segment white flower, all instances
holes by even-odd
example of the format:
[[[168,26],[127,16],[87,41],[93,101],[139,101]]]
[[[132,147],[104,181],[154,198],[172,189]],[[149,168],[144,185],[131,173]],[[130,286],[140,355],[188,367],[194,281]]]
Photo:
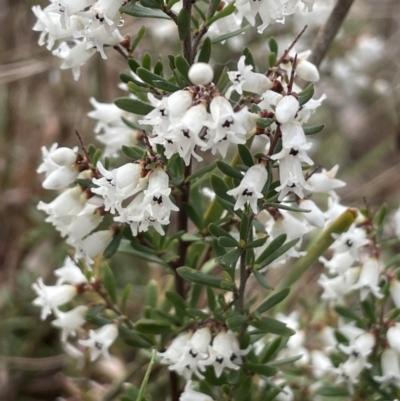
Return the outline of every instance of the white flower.
[[[239,369],[242,362],[242,356],[247,355],[251,348],[251,346],[244,350],[241,350],[233,332],[229,330],[228,332],[222,331],[213,339],[212,345],[208,345],[209,353],[209,357],[205,360],[200,361],[199,364],[204,367],[209,365],[213,366],[216,376],[220,377],[224,369],[227,368],[237,370]]]
[[[85,322],[85,315],[89,307],[81,305],[67,312],[56,311],[57,318],[51,322],[52,325],[62,330],[61,341],[65,343],[70,335],[71,336],[75,337],[76,333],[76,329],[82,326]]]
[[[305,81],[312,82],[317,82],[320,78],[318,70],[316,66],[308,61],[307,60],[311,54],[311,50],[308,50],[297,54],[296,67],[295,74]],[[287,63],[282,63],[281,66],[287,73],[290,76],[292,69],[292,64],[289,60]]]
[[[233,85],[227,93],[226,96],[228,99],[230,92],[234,89],[237,93],[241,94],[245,91],[254,93],[261,94],[266,91],[272,87],[272,83],[265,75],[258,73],[252,72],[253,67],[249,65],[245,65],[245,56],[241,56],[238,62],[238,71],[232,71],[228,72],[228,76],[231,81]],[[238,4],[236,2],[236,7]]]
[[[182,355],[182,351],[187,347],[190,339],[193,333],[188,331],[180,334],[175,338],[173,340],[167,350],[163,352],[158,353],[162,358],[160,362],[163,364],[167,364],[169,365],[174,364],[178,362]]]
[[[314,187],[313,192],[328,192],[342,187],[346,185],[346,183],[342,181],[335,178],[336,175],[339,168],[336,164],[332,169],[328,171],[324,168],[321,173],[315,173],[308,179],[308,183]]]
[[[86,340],[79,340],[79,343],[82,345],[90,348],[91,358],[91,362],[97,359],[101,356],[110,359],[110,357],[108,349],[114,342],[118,336],[118,328],[116,324],[107,324],[96,330],[89,330],[89,338]]]
[[[226,194],[234,196],[237,198],[234,208],[235,210],[240,209],[244,209],[245,203],[249,203],[253,213],[258,214],[257,199],[263,198],[263,194],[261,192],[268,178],[268,172],[263,164],[258,164],[253,166],[248,169],[238,187],[230,190]]]
[[[86,277],[78,266],[74,262],[68,255],[64,260],[64,264],[61,268],[55,269],[54,273],[57,278],[58,276],[57,285],[60,285],[65,283],[72,284],[78,284],[85,283],[88,281]]]
[[[58,311],[58,307],[63,305],[71,301],[77,294],[77,290],[75,286],[71,285],[67,285],[45,286],[43,282],[42,278],[38,278],[37,283],[33,283],[32,287],[38,296],[33,302],[34,305],[42,308],[41,315],[41,319],[45,320],[47,316],[51,314],[52,311]]]
[[[388,343],[389,343],[390,347],[400,353],[400,323],[397,322],[392,325],[389,328],[386,335]]]
[[[394,225],[395,234],[399,239],[400,237],[400,208],[398,208],[395,213],[393,217],[393,221]]]
[[[325,267],[329,269],[329,274],[342,274],[346,272],[351,266],[354,262],[354,259],[350,252],[343,252],[334,254],[332,258],[328,261],[326,258],[322,257],[319,258],[319,261],[324,264]]]
[[[351,355],[346,362],[340,364],[338,368],[332,368],[331,371],[338,375],[336,383],[340,383],[345,382],[347,385],[348,389],[351,394],[354,392],[354,384],[358,383],[358,375],[367,367],[372,365],[366,363],[362,358],[356,358]]]
[[[179,400],[180,401],[214,401],[211,397],[205,394],[196,391],[192,389],[192,382],[190,379],[186,384],[184,390],[181,394]]]
[[[203,62],[198,62],[193,64],[190,68],[188,72],[188,76],[191,82],[196,85],[205,85],[211,82],[212,82],[214,74],[212,67],[208,64]]]
[[[310,224],[316,227],[320,228],[324,228],[325,224],[325,218],[323,213],[322,212],[316,205],[312,200],[304,199],[299,201],[299,207],[306,210],[310,210],[310,212],[306,212],[302,213],[303,218]]]
[[[400,282],[396,279],[394,278],[390,280],[390,286],[389,288],[390,294],[394,304],[395,304],[396,308],[400,308]]]
[[[323,352],[319,350],[312,350],[310,354],[311,356],[311,364],[312,368],[313,376],[317,378],[320,378],[328,371],[333,367],[333,365],[329,357]]]
[[[393,384],[396,388],[400,388],[400,368],[399,364],[398,355],[396,351],[389,348],[384,350],[381,356],[381,360],[382,376],[374,376],[373,379],[381,384],[380,388],[385,388],[391,384]]]
[[[118,123],[118,124],[122,124],[121,118],[124,114],[124,111],[119,108],[113,103],[104,103],[98,102],[93,96],[89,100],[94,109],[87,114],[92,119],[98,120],[94,130],[96,134],[102,130],[110,125]]]
[[[353,285],[352,289],[360,290],[360,297],[361,301],[365,300],[369,293],[371,293],[377,298],[381,298],[384,296],[380,291],[379,282],[379,278],[381,270],[380,264],[376,257],[370,256],[364,264],[363,264],[359,279],[357,283]]]
[[[300,106],[298,101],[296,97],[292,95],[288,95],[281,98],[277,104],[276,108],[275,113],[276,118],[279,123],[284,124],[289,122],[294,119]]]
[[[364,362],[366,360],[365,358],[371,353],[376,342],[375,336],[371,333],[368,332],[360,334],[358,337],[350,341],[350,345],[347,346],[343,344],[339,344],[338,347],[341,351],[355,358],[363,358]]]
[[[349,252],[354,260],[359,260],[358,252],[359,248],[360,248],[368,243],[368,239],[366,238],[366,234],[364,230],[353,225],[348,229],[348,231],[342,234],[332,234],[332,237],[336,240],[331,247],[334,251],[336,255],[338,253]]]

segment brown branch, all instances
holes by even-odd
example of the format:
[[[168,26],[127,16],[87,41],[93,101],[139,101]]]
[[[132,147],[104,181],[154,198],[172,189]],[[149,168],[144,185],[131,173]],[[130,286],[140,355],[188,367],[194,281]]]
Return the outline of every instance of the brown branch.
[[[304,33],[306,30],[308,26],[306,25],[303,29],[296,37],[286,50],[284,52],[280,58],[276,61],[275,66],[277,67],[283,62],[297,42]]]
[[[325,56],[329,48],[345,18],[348,13],[350,8],[354,1],[355,0],[338,0],[335,5],[328,19],[325,24],[321,27],[315,39],[311,49],[313,54],[309,57],[309,61],[318,67],[321,63]]]

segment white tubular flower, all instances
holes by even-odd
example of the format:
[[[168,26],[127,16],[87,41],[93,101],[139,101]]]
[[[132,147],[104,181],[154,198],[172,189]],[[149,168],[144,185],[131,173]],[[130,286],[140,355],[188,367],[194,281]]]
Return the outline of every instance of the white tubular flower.
[[[393,384],[396,388],[400,388],[400,368],[399,364],[398,355],[396,351],[389,348],[384,350],[381,356],[381,360],[382,376],[374,376],[373,379],[379,383],[381,383],[381,388],[385,388],[390,385]]]
[[[295,72],[296,76],[298,76],[302,79],[309,82],[317,82],[320,78],[318,70],[316,66],[308,61],[307,60],[311,54],[311,50],[308,50],[297,54],[296,68]],[[289,77],[292,71],[292,64],[289,60],[287,63],[282,63],[281,67],[286,71]]]
[[[376,342],[375,336],[371,333],[367,332],[360,335],[353,340],[350,341],[350,345],[347,346],[343,344],[339,344],[338,347],[342,352],[354,358],[362,358],[365,363],[367,356],[371,353]]]
[[[99,179],[93,178],[93,183],[99,186],[96,188],[92,188],[92,192],[97,194],[103,197],[105,210],[115,214],[116,210],[120,211],[124,200],[132,196],[143,189],[145,187],[147,180],[145,179],[141,179],[142,171],[142,165],[135,163],[128,163],[120,167],[110,171],[106,170],[100,161],[97,164],[97,168],[103,177]]]
[[[380,299],[384,296],[380,291],[379,282],[379,278],[381,270],[380,264],[376,257],[370,256],[367,260],[363,265],[358,282],[351,287],[356,290],[360,290],[360,298],[363,302],[371,292],[375,297]]]
[[[77,259],[84,259],[88,266],[94,263],[93,259],[105,250],[112,240],[113,236],[113,230],[101,230],[89,235],[85,239],[75,240],[70,239],[66,242],[75,247],[76,252],[75,257]]]
[[[310,354],[311,358],[311,363],[313,376],[317,378],[321,378],[324,374],[333,368],[333,365],[329,357],[323,352],[319,350],[312,350]]]
[[[391,297],[396,308],[400,308],[400,282],[396,279],[394,278],[390,280],[390,285],[389,289]]]
[[[310,212],[306,212],[302,213],[303,218],[310,224],[313,226],[320,228],[324,228],[325,224],[325,218],[323,213],[322,212],[316,205],[312,200],[304,199],[299,201],[299,207],[306,210],[310,210]]]
[[[238,71],[232,71],[228,72],[228,76],[231,81],[234,85],[227,91],[226,97],[230,97],[229,96],[232,90],[236,90],[237,93],[242,94],[244,91],[254,93],[261,94],[266,91],[272,87],[272,83],[265,75],[258,73],[252,72],[253,67],[249,65],[245,65],[245,56],[241,56],[238,62]],[[238,6],[238,1],[235,5]]]
[[[389,344],[391,348],[395,350],[399,353],[400,353],[400,323],[395,322],[389,329],[388,329],[386,337]]]
[[[338,368],[331,368],[332,373],[337,374],[337,378],[336,383],[341,383],[343,382],[347,384],[348,390],[350,394],[354,394],[354,384],[358,383],[358,376],[366,367],[370,367],[371,365],[366,363],[362,358],[355,358],[351,356],[346,362],[340,364]]]
[[[67,312],[56,311],[57,318],[51,322],[52,325],[62,330],[61,336],[61,340],[64,344],[66,342],[69,336],[76,337],[76,330],[84,324],[85,324],[85,315],[88,309],[87,306],[80,305],[71,310]]]
[[[177,118],[184,115],[187,110],[191,107],[193,99],[193,95],[190,91],[186,90],[180,90],[171,94],[167,99],[168,109],[170,110],[170,114],[171,118]]]
[[[184,390],[181,394],[179,400],[180,401],[214,401],[211,397],[205,394],[193,390],[192,386],[192,382],[190,379],[186,384]]]
[[[281,98],[278,103],[276,107],[275,115],[278,122],[282,124],[285,124],[289,122],[294,119],[300,107],[299,103],[296,97],[292,95],[288,95]]]
[[[321,299],[329,301],[331,305],[334,305],[343,302],[343,297],[352,290],[354,285],[359,277],[360,273],[360,268],[350,268],[344,273],[333,278],[328,278],[325,274],[321,274],[318,283],[324,290],[323,294],[321,295]]]
[[[181,349],[181,356],[177,362],[169,366],[169,370],[175,370],[179,374],[183,375],[187,380],[191,377],[193,373],[203,380],[204,376],[199,371],[200,362],[208,356],[207,352],[209,344],[211,343],[211,333],[209,328],[205,327],[196,331],[187,342],[185,348]]]
[[[65,283],[72,284],[78,284],[85,283],[88,281],[86,277],[78,266],[74,262],[68,255],[64,261],[64,265],[60,268],[59,268],[54,271],[54,275],[59,278],[56,285],[60,285]]]
[[[60,189],[66,187],[76,179],[79,173],[76,163],[77,154],[74,150],[64,147],[58,148],[58,144],[54,143],[48,150],[46,147],[42,147],[42,155],[43,161],[40,165],[37,170],[38,173],[46,173],[46,178],[42,185],[46,189]]]
[[[206,85],[212,82],[214,74],[212,67],[208,64],[203,62],[198,62],[193,64],[190,68],[188,72],[188,76],[191,82],[196,85]]]
[[[105,358],[110,359],[108,348],[114,343],[118,336],[118,328],[116,324],[112,323],[113,324],[107,324],[103,326],[97,330],[89,330],[89,338],[85,340],[79,340],[79,343],[82,345],[90,348],[91,357],[91,361],[97,360],[100,356],[104,356]]]
[[[400,237],[400,208],[398,208],[395,213],[393,217],[393,222],[395,234],[399,239]]]
[[[89,117],[98,121],[93,131],[97,134],[100,133],[102,129],[105,129],[114,124],[122,125],[121,117],[124,115],[124,111],[119,108],[113,103],[104,103],[98,102],[95,98],[91,97],[89,100],[94,109],[87,114]]]
[[[294,120],[289,120],[289,122],[281,125],[282,139],[282,144],[283,148],[288,149],[295,147],[301,147],[305,148],[311,146],[307,144],[307,140],[303,129],[301,125],[298,121]]]
[[[351,267],[354,262],[354,258],[349,252],[340,253],[334,254],[332,258],[328,261],[326,258],[322,257],[319,258],[319,261],[324,264],[324,267],[328,268],[330,274],[343,274]]]
[[[189,341],[193,334],[192,332],[185,332],[178,335],[171,343],[167,350],[163,352],[158,353],[162,358],[160,362],[163,364],[171,365],[177,363],[182,356],[183,349],[187,348],[189,344]]]
[[[244,209],[245,203],[249,203],[253,213],[258,214],[257,200],[262,198],[263,196],[261,192],[268,178],[268,172],[263,164],[258,164],[249,168],[245,174],[239,186],[235,188],[228,191],[227,194],[234,196],[237,198],[234,208],[235,210],[240,209]]]
[[[342,181],[335,178],[339,168],[336,164],[332,169],[328,171],[324,168],[321,173],[315,173],[308,179],[308,183],[314,187],[313,192],[318,193],[322,192],[323,193],[331,191],[342,187],[346,185],[346,183]]]
[[[209,345],[209,357],[205,360],[198,363],[204,367],[209,365],[213,366],[216,376],[220,377],[224,369],[226,368],[238,370],[243,361],[241,357],[247,355],[251,348],[251,346],[244,350],[241,350],[233,332],[229,330],[228,332],[222,331],[213,339],[212,345]]]
[[[100,24],[114,25],[118,21],[119,15],[119,9],[121,6],[121,0],[99,0],[89,9],[94,15],[93,20],[98,22]]]
[[[368,243],[368,239],[366,238],[366,234],[364,230],[360,228],[356,228],[353,224],[346,233],[340,234],[332,234],[332,237],[336,240],[331,247],[334,251],[336,255],[338,253],[349,252],[355,261],[359,260],[358,250],[360,248]]]
[[[73,74],[75,81],[78,81],[80,76],[80,67],[85,64],[88,59],[93,56],[96,51],[94,48],[88,48],[88,43],[84,40],[79,41],[75,40],[75,46],[71,48],[66,42],[62,42],[58,48],[52,52],[52,54],[64,60],[60,67],[62,69],[72,69]]]
[[[77,294],[77,288],[72,285],[67,285],[45,286],[43,282],[42,278],[38,278],[37,283],[33,283],[32,287],[38,296],[33,302],[34,305],[42,308],[41,315],[41,319],[45,320],[47,316],[52,312],[58,311],[58,307],[63,305],[71,301]]]
[[[137,144],[138,140],[142,134],[140,131],[132,129],[121,122],[121,125],[111,126],[103,129],[102,133],[97,135],[96,139],[105,146],[104,151],[104,156],[115,157],[119,155],[123,146],[132,146]]]
[[[168,105],[168,97],[164,97],[160,100],[156,98],[152,93],[148,93],[148,99],[155,108],[149,113],[142,118],[144,119],[137,121],[141,124],[153,126],[153,133],[158,135],[162,135],[167,132],[170,125],[170,111]],[[183,92],[182,90],[178,92]]]

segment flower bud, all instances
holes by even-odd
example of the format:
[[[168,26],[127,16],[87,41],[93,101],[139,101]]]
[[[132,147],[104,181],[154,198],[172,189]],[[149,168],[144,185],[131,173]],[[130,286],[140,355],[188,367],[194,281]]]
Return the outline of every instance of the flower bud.
[[[320,78],[319,73],[317,67],[313,64],[306,60],[300,60],[296,67],[296,72],[299,77],[306,81],[311,82],[315,82],[319,81]]]
[[[299,204],[300,208],[311,211],[303,214],[304,219],[310,224],[314,226],[319,228],[323,228],[325,224],[325,219],[323,214],[313,201],[309,200],[303,200],[305,199],[301,200]]]
[[[73,150],[66,147],[62,147],[57,149],[51,154],[51,159],[56,163],[61,166],[69,166],[75,163],[76,159],[76,154]]]
[[[294,118],[300,106],[298,101],[295,96],[290,95],[282,98],[277,105],[275,113],[277,121],[282,124],[284,124],[288,122]]]
[[[193,64],[190,68],[188,74],[190,81],[196,85],[205,85],[211,82],[212,82],[212,80],[214,75],[212,67],[209,64],[201,62],[200,62]]]

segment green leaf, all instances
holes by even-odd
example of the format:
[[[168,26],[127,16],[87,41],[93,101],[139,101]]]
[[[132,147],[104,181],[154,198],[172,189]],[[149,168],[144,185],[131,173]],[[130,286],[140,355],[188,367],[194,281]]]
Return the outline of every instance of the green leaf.
[[[238,247],[239,244],[238,243],[236,240],[230,237],[221,237],[218,239],[218,243],[220,246],[227,247]]]
[[[256,310],[256,312],[261,313],[263,313],[270,309],[274,306],[278,304],[285,299],[288,295],[290,291],[290,288],[286,288],[273,295],[264,301]]]
[[[261,269],[267,266],[273,262],[276,259],[282,255],[295,245],[299,240],[301,238],[297,238],[293,240],[286,243],[269,255],[259,263],[260,267],[259,268]]]
[[[335,310],[339,315],[349,319],[352,320],[359,322],[361,321],[360,317],[353,311],[349,308],[342,306],[337,306],[336,305]]]
[[[187,177],[185,181],[185,182],[189,182],[194,180],[195,179],[200,178],[202,177],[216,168],[216,163],[214,162],[215,163],[208,164],[202,168],[196,171],[192,174]]]
[[[128,336],[129,337],[124,339],[124,342],[130,346],[137,348],[149,348],[153,345],[147,341],[140,336],[139,333],[135,334],[130,332],[134,330],[130,330]]]
[[[278,203],[269,202],[265,203],[266,208],[267,207],[271,207],[273,208],[286,210],[294,212],[309,213],[310,211],[311,210],[303,209],[301,208],[288,206],[282,203]]]
[[[115,100],[114,102],[116,106],[125,111],[136,114],[141,115],[145,115],[151,112],[154,108],[151,104],[143,102],[139,100],[125,97],[123,97]]]
[[[323,385],[325,386],[319,387],[316,389],[315,394],[316,394],[328,397],[339,397],[348,396],[349,394],[347,389],[333,386]]]
[[[127,284],[123,292],[122,296],[121,305],[121,309],[124,314],[126,314],[126,308],[128,300],[130,296],[131,292],[133,288],[133,285],[129,283],[130,284]]]
[[[160,321],[161,320],[147,319],[141,319],[136,322],[135,327],[136,330],[141,333],[151,335],[156,335],[160,334],[162,335],[169,334],[172,330],[170,322]]]
[[[179,38],[182,41],[184,41],[188,34],[190,30],[190,15],[188,11],[184,6],[179,13],[177,18],[177,22]]]
[[[235,248],[237,249],[232,250],[221,257],[219,259],[219,263],[224,266],[229,267],[233,265],[235,265],[241,254],[241,249]]]
[[[161,11],[159,10],[155,10],[150,8],[144,7],[133,2],[129,2],[129,3],[120,9],[121,12],[135,17],[147,18],[170,19],[170,17]]]
[[[135,38],[132,42],[130,50],[131,54],[133,53],[138,45],[145,35],[147,30],[148,29],[144,26],[142,26],[139,30]]]
[[[250,392],[252,385],[253,380],[251,376],[247,376],[244,380],[238,383],[237,386],[233,392],[234,400],[235,401],[243,401],[248,399],[247,397]]]
[[[211,287],[208,287],[206,288],[207,292],[207,301],[209,309],[213,312],[215,311],[216,307],[216,301],[214,292]]]
[[[271,118],[259,118],[257,119],[256,120],[256,125],[262,128],[268,128],[271,124],[275,122],[275,120]]]
[[[256,279],[260,285],[264,288],[273,290],[274,289],[267,281],[264,275],[257,270],[255,269],[252,271]]]
[[[229,69],[228,67],[224,67],[216,85],[219,90],[223,93],[225,92],[230,84],[229,76],[228,75]]]
[[[114,275],[110,267],[109,267],[107,263],[102,269],[103,283],[104,287],[106,290],[112,301],[115,303],[117,302],[117,297],[116,284],[115,280]]]
[[[220,4],[220,0],[210,0],[210,15],[213,16],[217,11],[218,7]]]
[[[277,57],[275,53],[270,53],[268,57],[268,59],[269,67],[271,68],[275,66],[277,59]]]
[[[173,92],[179,90],[179,89],[180,88],[159,76],[155,74],[154,74],[148,70],[140,67],[141,68],[138,68],[136,72],[139,77],[145,82],[157,88],[171,92]]]
[[[230,317],[229,317],[225,322],[229,329],[234,330],[246,324],[248,319],[248,317],[243,315],[235,315]]]
[[[150,374],[155,361],[157,354],[157,352],[154,348],[152,356],[144,378],[140,388],[138,397],[137,397],[136,401],[142,401],[147,384],[150,377]]]
[[[141,131],[144,129],[140,125],[133,122],[129,120],[122,116],[121,117],[122,121],[129,127],[133,129],[133,130],[137,130]]]
[[[210,26],[216,21],[220,19],[230,15],[234,12],[236,8],[234,3],[231,3],[226,6],[219,12],[215,14],[212,18],[210,18],[207,24],[209,26]]]
[[[245,47],[243,50],[243,54],[245,57],[245,65],[250,65],[253,67],[253,71],[256,72],[257,72],[257,67],[255,63],[254,58],[249,48]]]
[[[123,236],[124,227],[121,227],[121,228],[116,235],[114,235],[112,240],[103,253],[104,258],[108,259],[112,257],[117,251],[118,249]]]
[[[312,135],[316,134],[320,132],[324,129],[325,125],[314,125],[316,126],[311,126],[303,127],[303,132],[304,130],[305,135]]]
[[[243,178],[243,174],[241,173],[233,167],[232,167],[228,164],[222,161],[217,161],[217,165],[220,171],[224,173],[227,176],[241,180]]]
[[[255,240],[251,241],[250,242],[246,244],[245,248],[248,249],[257,248],[265,245],[265,244],[269,237],[268,235],[267,235],[262,238],[259,238]]]
[[[144,7],[152,9],[161,9],[161,7],[159,3],[157,1],[153,0],[140,0],[140,4]]]
[[[167,300],[174,306],[176,310],[179,310],[185,312],[188,307],[186,304],[185,300],[183,299],[181,295],[174,291],[167,291],[165,294]]]
[[[141,159],[146,155],[146,151],[136,146],[129,147],[124,145],[122,147],[122,152],[128,157],[134,160],[135,161]]]
[[[224,282],[233,288],[234,283],[229,283],[225,280],[193,269],[185,266],[181,266],[176,270],[179,275],[186,280],[195,283],[210,287],[217,288],[222,288],[220,283]]]
[[[313,84],[311,84],[308,86],[302,91],[298,94],[299,98],[298,96],[299,105],[301,106],[305,104],[313,97],[314,93],[314,88]]]
[[[270,333],[283,336],[291,336],[296,333],[294,330],[290,329],[287,325],[280,321],[272,318],[267,317],[263,317],[259,320],[254,320],[250,322],[250,325],[254,327],[264,333]]]
[[[249,222],[248,216],[245,214],[243,214],[240,224],[240,239],[246,241],[247,239],[248,232]]]
[[[230,233],[221,227],[213,223],[210,223],[208,227],[208,232],[209,230],[210,234],[217,238],[223,237],[227,237],[233,240],[233,241],[237,241],[231,235]]]
[[[212,43],[210,38],[208,36],[203,42],[198,58],[197,62],[200,62],[209,63],[211,57],[212,49]]]
[[[150,54],[146,52],[143,56],[142,59],[142,67],[148,70],[151,70],[152,60],[152,59]]]
[[[229,202],[232,206],[235,202],[235,198],[227,194],[228,190],[229,192],[229,188],[224,180],[220,177],[212,173],[211,178],[211,182],[212,188],[216,194],[218,196],[222,199]]]
[[[158,287],[157,282],[153,279],[151,279],[148,283],[146,287],[146,305],[155,308],[157,307],[158,299]]]
[[[281,359],[269,362],[269,365],[272,366],[277,366],[285,364],[290,364],[297,361],[303,357],[303,355],[301,354],[295,356]]]
[[[242,33],[246,31],[250,26],[251,25],[247,25],[235,31],[222,35],[212,39],[212,42],[213,44],[228,40],[229,39],[233,37],[237,36]]]
[[[182,205],[182,209],[184,210],[186,214],[190,219],[196,226],[198,229],[202,229],[203,227],[203,223],[202,219],[197,213],[197,212],[192,205],[186,203]],[[199,238],[196,239],[199,240]]]
[[[238,145],[238,151],[241,159],[246,166],[251,167],[254,165],[254,161],[252,156],[249,150],[246,145]]]
[[[128,59],[128,64],[131,70],[136,73],[137,68],[141,67],[140,66],[140,65],[135,59],[131,58]],[[132,77],[130,77],[130,81],[132,81]]]
[[[282,234],[277,237],[273,239],[266,249],[260,254],[256,261],[257,264],[261,263],[260,262],[278,249],[285,243],[287,236],[286,234]]]
[[[274,367],[263,364],[247,363],[245,363],[244,366],[246,368],[257,374],[267,376],[271,376],[275,375],[278,371],[278,369]]]
[[[180,55],[175,57],[175,64],[176,68],[179,72],[184,78],[189,84],[190,82],[190,81],[188,77],[188,73],[190,68],[190,66],[186,59],[182,56]]]
[[[125,253],[138,257],[145,260],[163,265],[165,265],[165,262],[155,254],[151,252],[147,252],[143,251],[133,248],[129,241],[123,240],[122,239],[120,246],[118,250],[118,252]]]
[[[375,225],[380,226],[382,225],[387,214],[387,205],[385,204],[383,204],[373,218],[373,221]]]
[[[278,44],[275,38],[273,37],[270,38],[268,45],[269,43],[269,48],[271,52],[276,54],[277,55],[279,50],[278,49]]]
[[[194,317],[202,319],[205,319],[209,317],[209,314],[206,313],[201,311],[202,310],[192,308],[188,308],[186,311],[188,314]]]

